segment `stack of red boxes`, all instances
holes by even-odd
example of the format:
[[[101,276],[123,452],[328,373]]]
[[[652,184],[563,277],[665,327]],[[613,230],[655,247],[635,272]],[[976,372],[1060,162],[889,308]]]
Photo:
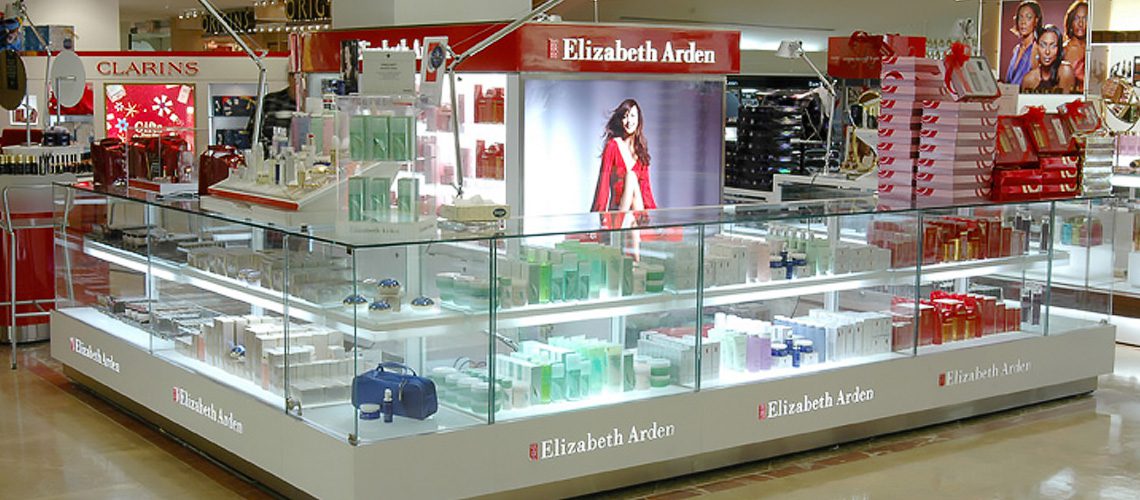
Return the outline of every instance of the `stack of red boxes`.
[[[917,57],[885,57],[882,62],[881,82],[882,88],[878,133],[879,183],[878,189],[880,202],[886,206],[910,206],[914,193],[914,177],[916,162],[919,157],[919,145],[923,100],[940,99],[947,94],[941,74],[941,65],[935,60]]]
[[[976,294],[958,294],[935,290],[929,299],[920,299],[918,307],[918,342],[919,346],[938,345],[949,342],[967,340],[993,334],[1018,331],[1021,324],[1021,307],[1013,302],[1003,302],[992,296]],[[915,314],[915,305],[912,299],[894,297],[891,311],[900,327],[893,331],[893,346],[897,349],[905,349],[913,346],[914,331],[911,321]]]
[[[930,100],[924,101],[919,155],[916,172],[916,206],[948,206],[964,203],[975,203],[989,199],[990,176],[993,165],[994,141],[998,106],[991,102],[957,102],[949,100]]]
[[[1032,108],[1024,114],[1017,116],[1003,116],[998,119],[998,125],[992,199],[996,201],[1019,201],[1074,197],[1079,193],[1081,184],[1079,149],[1069,126],[1060,114],[1045,113],[1043,108]]]

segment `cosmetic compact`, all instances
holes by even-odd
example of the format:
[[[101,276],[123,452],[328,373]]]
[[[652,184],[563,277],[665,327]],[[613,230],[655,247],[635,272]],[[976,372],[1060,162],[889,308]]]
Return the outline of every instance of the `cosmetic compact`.
[[[388,278],[380,280],[377,284],[378,292],[381,299],[386,301],[391,305],[394,312],[399,312],[400,308],[401,286],[400,282],[395,279]]]
[[[363,404],[359,405],[360,415],[361,420],[376,420],[380,418],[381,414],[381,405],[372,403]]]
[[[243,361],[245,357],[246,351],[245,347],[239,344],[233,346],[230,350],[229,354],[230,358],[239,361]]]
[[[386,301],[382,300],[378,300],[371,303],[368,308],[369,313],[384,313],[392,311],[392,306]]]
[[[346,297],[342,302],[345,306],[359,309],[361,306],[365,306],[369,303],[368,299],[361,295],[357,294],[353,294]]]
[[[417,297],[411,301],[411,305],[413,309],[423,311],[432,309],[435,305],[435,300],[425,296],[421,296]]]

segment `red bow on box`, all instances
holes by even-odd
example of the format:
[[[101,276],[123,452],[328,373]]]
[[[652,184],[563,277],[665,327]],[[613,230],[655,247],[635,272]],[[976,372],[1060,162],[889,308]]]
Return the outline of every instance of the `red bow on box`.
[[[954,72],[961,69],[970,58],[969,50],[966,45],[960,42],[954,42],[945,56],[945,84],[952,94],[956,94],[951,84],[951,77]]]

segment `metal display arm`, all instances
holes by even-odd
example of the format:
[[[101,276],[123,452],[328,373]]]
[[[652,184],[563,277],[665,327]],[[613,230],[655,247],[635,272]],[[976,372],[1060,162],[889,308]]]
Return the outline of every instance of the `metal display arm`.
[[[23,20],[32,28],[31,31],[43,47],[46,54],[45,63],[44,97],[47,102],[47,116],[50,117],[51,113],[50,105],[51,87],[50,77],[51,69],[52,55],[50,47],[46,41],[42,36],[28,14],[24,0],[20,0],[17,4],[17,7]],[[32,146],[31,126],[30,119],[31,110],[29,109],[28,114],[25,118],[26,141],[25,145]],[[45,129],[48,125],[45,117]],[[57,99],[57,108],[58,106],[58,97]]]
[[[199,0],[199,2],[235,41],[239,46],[253,61],[258,69],[258,86],[255,112],[253,117],[254,125],[251,140],[251,144],[254,149],[260,147],[263,102],[266,93],[265,89],[266,69],[261,56],[257,55],[239,35],[211,2],[210,0]]]
[[[455,72],[457,67],[462,63],[513,32],[526,23],[560,4],[564,0],[547,0],[547,1],[478,43],[461,54],[456,54],[448,43],[445,47],[446,51],[453,56],[453,60],[446,68],[448,75],[450,87],[450,102],[452,109],[452,125],[456,162],[456,182],[453,186],[457,192],[457,198],[462,198],[464,186],[463,161],[461,152],[456,84]]]

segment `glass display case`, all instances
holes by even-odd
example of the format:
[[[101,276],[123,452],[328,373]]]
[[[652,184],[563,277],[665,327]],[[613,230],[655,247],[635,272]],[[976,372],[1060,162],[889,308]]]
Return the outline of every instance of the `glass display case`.
[[[209,419],[251,440],[254,407],[229,415],[198,395],[210,390],[235,402],[227,406],[256,403],[269,420],[274,412],[324,436],[311,439],[360,460],[392,460],[403,446],[487,446],[487,453],[525,456],[530,463],[607,449],[612,455],[568,469],[541,468],[542,473],[431,487],[441,496],[485,494],[658,462],[969,401],[972,395],[918,403],[939,393],[913,398],[881,378],[907,380],[910,372],[949,362],[940,356],[1020,355],[1016,366],[1028,364],[1033,350],[1025,341],[1086,333],[1074,346],[1097,351],[1071,378],[1051,372],[1045,379],[975,389],[979,399],[1077,381],[1094,384],[1096,375],[1111,367],[1110,304],[1049,285],[1066,267],[1100,265],[1098,247],[1111,248],[1112,232],[1072,222],[1099,200],[1077,200],[879,211],[873,199],[511,219],[496,234],[442,233],[380,242],[378,234],[338,232],[334,223],[289,229],[201,211],[193,201],[168,201],[116,190],[57,185],[58,322],[67,322],[53,348],[65,364],[105,374],[88,366],[99,341],[103,369],[111,341],[128,344],[132,353],[175,367],[173,400],[183,413],[216,411]],[[865,412],[837,413],[806,426],[749,431],[759,422],[832,407],[828,405],[867,404]],[[249,460],[316,497],[343,493]],[[874,381],[823,394],[820,389],[860,379],[863,369],[886,374]],[[974,372],[941,370],[943,386],[973,380]],[[599,438],[614,417],[642,419]],[[365,496],[367,480],[359,471],[346,495]],[[703,414],[704,405],[723,400],[724,421]],[[181,379],[202,378],[212,383],[184,394]],[[648,443],[675,438],[662,456]],[[390,374],[403,380],[396,387],[375,382]],[[787,389],[804,395],[773,398]],[[1047,357],[1036,366],[1051,371]]]

